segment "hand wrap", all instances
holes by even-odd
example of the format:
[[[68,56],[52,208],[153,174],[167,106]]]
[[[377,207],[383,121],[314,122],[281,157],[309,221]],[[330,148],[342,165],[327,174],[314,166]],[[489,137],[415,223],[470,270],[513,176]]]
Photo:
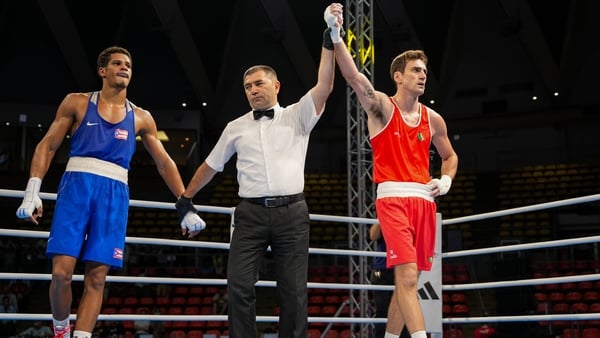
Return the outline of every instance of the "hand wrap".
[[[175,206],[179,216],[179,221],[181,228],[190,232],[195,232],[200,231],[205,229],[206,224],[197,214],[197,210],[194,206],[191,198],[187,198],[182,196],[178,198]]]
[[[17,217],[21,219],[26,219],[31,217],[34,212],[38,213],[38,209],[42,209],[42,202],[39,196],[39,193],[41,185],[41,179],[37,177],[31,177],[28,182],[26,189],[24,193],[24,198],[22,203],[19,207],[16,213]]]
[[[342,38],[344,35],[344,31],[342,30],[343,18],[335,15],[331,13],[331,5],[325,9],[324,14],[324,20],[327,24],[328,28],[325,32],[324,35],[323,47],[327,49],[333,50],[333,43],[338,43],[342,42]],[[329,37],[324,36],[329,31]],[[329,43],[331,43],[331,47],[329,49]]]
[[[432,179],[432,183],[436,185],[440,192],[440,196],[443,195],[447,194],[450,189],[452,183],[452,179],[447,175],[442,175],[440,179]]]

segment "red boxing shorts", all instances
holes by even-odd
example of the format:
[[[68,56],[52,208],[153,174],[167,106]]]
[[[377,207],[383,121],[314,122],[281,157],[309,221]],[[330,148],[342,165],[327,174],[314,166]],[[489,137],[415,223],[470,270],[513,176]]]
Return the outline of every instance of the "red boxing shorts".
[[[387,249],[386,256],[386,264],[388,268],[401,264],[416,263],[418,271],[430,271],[433,263],[436,235],[436,204],[432,201],[417,197],[385,197],[376,199],[376,209],[378,218]]]

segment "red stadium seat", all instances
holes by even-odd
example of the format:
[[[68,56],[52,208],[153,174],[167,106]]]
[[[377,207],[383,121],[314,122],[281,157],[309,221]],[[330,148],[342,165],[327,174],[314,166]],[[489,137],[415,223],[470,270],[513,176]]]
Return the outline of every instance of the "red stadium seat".
[[[561,303],[556,303],[552,305],[552,313],[558,314],[563,313],[569,313],[570,307],[568,303],[560,302]]]
[[[442,277],[442,283],[445,284],[453,284],[455,281],[454,275],[452,274],[443,274]]]
[[[220,338],[221,332],[221,331],[214,329],[210,329],[212,330],[208,330],[204,333],[204,337],[209,337]]]
[[[178,330],[188,330],[190,322],[188,321],[173,321],[172,326],[173,329]]]
[[[454,303],[466,303],[466,296],[464,293],[460,292],[458,293],[453,293],[451,296],[451,302]]]
[[[535,298],[537,302],[542,302],[547,300],[548,298],[546,293],[542,292],[537,292],[534,294],[534,298]]]
[[[582,296],[581,292],[575,291],[571,291],[567,293],[565,297],[565,300],[573,302],[574,301],[578,301],[582,300]]]
[[[169,335],[169,338],[186,338],[186,332],[183,330],[173,330],[175,331],[171,331]]]
[[[600,295],[598,291],[586,291],[583,296],[583,299],[586,301],[595,301],[599,299],[600,299]]]
[[[443,317],[447,317],[451,315],[452,313],[452,307],[448,304],[443,304],[442,309],[442,311]]]
[[[200,307],[192,305],[190,306],[186,306],[184,309],[184,314],[187,315],[200,315]]]
[[[135,313],[138,314],[150,314],[152,313],[150,308],[148,307],[139,307],[135,309]]]
[[[546,302],[542,302],[537,304],[537,308],[536,312],[540,314],[546,314],[550,312],[549,304]]]
[[[330,329],[327,333],[325,337],[326,338],[339,338],[339,334],[337,330],[333,329]]]
[[[110,306],[105,306],[107,307],[103,307],[101,313],[104,314],[116,314],[118,312],[116,307]]]
[[[352,336],[350,329],[345,329],[341,331],[340,330],[338,337],[341,338],[351,338]]]
[[[118,306],[122,304],[123,299],[119,296],[111,296],[110,298],[109,296],[105,303],[107,305],[113,305]]]
[[[337,307],[333,305],[326,305],[321,308],[321,314],[325,316],[334,316],[337,311]]]
[[[324,296],[322,295],[311,295],[309,298],[309,304],[314,305],[322,305],[324,302]]]
[[[564,293],[560,292],[552,292],[551,294],[550,292],[549,299],[553,302],[559,302],[564,300],[565,298],[565,297]]]
[[[318,329],[316,329],[312,328],[314,329],[309,329],[307,333],[308,334],[308,338],[320,338],[321,336],[321,331]]]
[[[135,312],[133,308],[131,307],[123,307],[118,310],[119,314],[133,314]]]
[[[173,295],[178,296],[187,296],[189,290],[187,286],[178,285],[180,286],[176,286],[173,291]]]
[[[170,305],[170,298],[166,296],[160,296],[156,298],[156,305]]]
[[[452,311],[453,315],[461,316],[464,315],[468,315],[469,311],[469,309],[467,305],[463,303],[459,303],[454,305],[453,304]]]
[[[154,305],[155,300],[154,297],[146,296],[144,296],[139,298],[139,305],[151,306]]]
[[[123,301],[123,305],[129,306],[133,306],[137,305],[139,301],[137,297],[133,296],[127,296],[129,297],[125,297]]]
[[[584,329],[582,334],[582,338],[596,338],[600,337],[600,328],[595,328],[595,327],[593,328],[586,328]]]
[[[189,294],[191,295],[198,296],[203,294],[204,292],[204,288],[201,286],[191,286],[189,289]]]
[[[203,338],[203,331],[194,329],[187,332],[186,338]]]
[[[576,313],[584,313],[588,312],[589,307],[587,303],[581,302],[576,302],[571,305],[571,312]]]
[[[319,316],[321,312],[321,306],[315,305],[312,305],[308,306],[308,315],[311,316]]]

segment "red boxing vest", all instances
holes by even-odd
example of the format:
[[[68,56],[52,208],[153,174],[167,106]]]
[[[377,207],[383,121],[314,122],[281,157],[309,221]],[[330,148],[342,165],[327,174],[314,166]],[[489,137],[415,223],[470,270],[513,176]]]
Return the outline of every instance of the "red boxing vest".
[[[427,106],[420,104],[421,110],[419,122],[416,126],[409,126],[403,119],[399,109],[390,97],[394,107],[390,121],[381,131],[370,139],[373,155],[373,179],[375,183],[379,183],[389,181],[426,183],[431,180],[429,169],[430,157],[431,132]]]

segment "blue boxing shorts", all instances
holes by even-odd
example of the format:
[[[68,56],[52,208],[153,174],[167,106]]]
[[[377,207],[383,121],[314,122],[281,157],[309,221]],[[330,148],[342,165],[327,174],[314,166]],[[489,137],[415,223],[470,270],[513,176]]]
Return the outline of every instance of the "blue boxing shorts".
[[[127,183],[114,179],[86,172],[66,171],[61,178],[55,206],[52,224],[45,254],[50,258],[56,254],[72,256],[83,261],[92,261],[106,264],[118,269],[122,268],[123,262],[129,203],[129,189]]]

